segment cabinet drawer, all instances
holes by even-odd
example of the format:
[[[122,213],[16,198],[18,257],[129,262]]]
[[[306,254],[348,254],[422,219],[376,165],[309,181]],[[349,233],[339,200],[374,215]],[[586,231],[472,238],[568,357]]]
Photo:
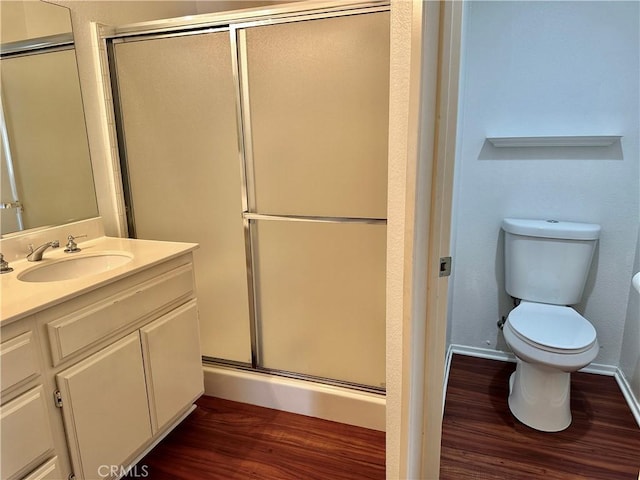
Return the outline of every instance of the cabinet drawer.
[[[34,468],[32,464],[45,457],[53,451],[53,442],[47,412],[43,387],[39,386],[0,407],[0,425],[2,466],[0,468],[0,477],[4,480],[11,480],[30,468]]]
[[[34,337],[32,332],[26,332],[10,340],[5,341],[0,344],[0,390],[3,392],[19,384],[24,381],[35,377],[39,372],[37,357],[36,346],[34,342]]]
[[[60,480],[62,477],[62,473],[59,466],[57,457],[54,457],[45,463],[23,479],[24,480]]]
[[[57,365],[65,358],[125,328],[137,320],[193,293],[193,274],[192,265],[188,264],[111,296],[47,324],[51,348],[53,365]]]

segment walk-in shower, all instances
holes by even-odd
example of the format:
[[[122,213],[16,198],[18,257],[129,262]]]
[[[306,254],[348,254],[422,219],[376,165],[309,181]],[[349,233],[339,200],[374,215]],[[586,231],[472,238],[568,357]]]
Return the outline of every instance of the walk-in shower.
[[[389,86],[389,5],[378,3],[306,12],[299,10],[269,18],[258,14],[233,20],[210,18],[115,30],[107,42],[130,236],[200,243],[195,260],[203,354],[207,363],[383,393],[385,385],[385,285],[387,154]]]

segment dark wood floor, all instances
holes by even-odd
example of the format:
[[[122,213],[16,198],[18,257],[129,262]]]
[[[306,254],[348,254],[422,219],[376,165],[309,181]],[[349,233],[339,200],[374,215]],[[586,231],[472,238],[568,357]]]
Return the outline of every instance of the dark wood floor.
[[[572,373],[571,405],[573,420],[569,428],[558,433],[542,433],[521,424],[510,413],[507,403],[509,377],[516,364],[454,355],[448,384],[443,429],[441,464],[441,480],[491,480],[546,479],[638,480],[640,466],[640,431],[613,377],[581,373]]]
[[[507,406],[508,378],[516,364],[454,355],[449,376],[443,428],[441,467],[441,480],[574,480],[637,480],[640,467],[640,431],[613,377],[578,373],[572,374],[572,424],[566,431],[555,433],[538,432],[518,422],[510,413]],[[138,464],[138,473],[147,473],[150,480],[248,479],[275,480],[346,480],[383,479],[385,475],[385,433],[204,396],[193,413]]]
[[[385,433],[265,408],[209,397],[202,397],[197,403],[199,407],[137,465],[137,473],[147,473],[150,480],[248,479],[273,480],[344,480],[385,479]]]

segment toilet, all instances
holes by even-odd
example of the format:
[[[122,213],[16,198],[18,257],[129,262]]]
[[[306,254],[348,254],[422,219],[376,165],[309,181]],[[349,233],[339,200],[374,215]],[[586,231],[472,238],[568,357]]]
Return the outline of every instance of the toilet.
[[[595,359],[599,348],[594,326],[570,306],[580,302],[600,231],[600,225],[573,222],[506,218],[501,224],[504,231],[505,289],[519,304],[510,313],[503,327],[505,341],[514,352],[517,362],[516,371],[510,376],[508,404],[511,412],[522,423],[539,431],[554,432],[566,429],[571,424],[570,397],[570,373],[586,366]]]

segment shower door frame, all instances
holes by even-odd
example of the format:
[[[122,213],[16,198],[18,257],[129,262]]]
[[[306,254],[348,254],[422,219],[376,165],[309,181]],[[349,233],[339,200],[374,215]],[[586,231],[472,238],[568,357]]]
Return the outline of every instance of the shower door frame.
[[[183,24],[181,18],[173,22],[166,21],[161,28],[155,21],[152,28],[143,25],[118,29],[106,37],[109,63],[115,65],[114,45],[123,42],[145,40],[228,31],[230,38],[230,52],[232,56],[232,70],[235,86],[238,154],[241,176],[241,198],[248,293],[251,363],[207,356],[202,356],[204,365],[227,366],[248,371],[262,373],[338,386],[371,393],[384,394],[387,388],[284,370],[268,368],[261,365],[261,355],[259,341],[259,323],[256,272],[254,263],[256,242],[254,225],[256,221],[270,221],[386,225],[387,218],[345,217],[290,215],[276,215],[255,213],[255,187],[250,113],[247,107],[249,100],[246,42],[244,37],[245,29],[256,27],[384,12],[390,12],[390,3],[386,1],[370,1],[344,5],[320,8],[312,11],[304,10],[288,12],[266,18],[241,17],[228,20],[223,19],[195,24]],[[130,236],[136,238],[135,217],[126,156],[126,140],[123,131],[123,118],[120,109],[116,69],[110,69],[120,161],[122,175],[126,217]]]

